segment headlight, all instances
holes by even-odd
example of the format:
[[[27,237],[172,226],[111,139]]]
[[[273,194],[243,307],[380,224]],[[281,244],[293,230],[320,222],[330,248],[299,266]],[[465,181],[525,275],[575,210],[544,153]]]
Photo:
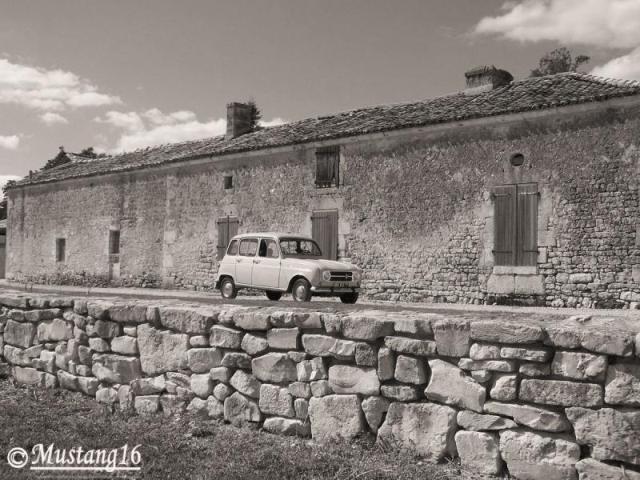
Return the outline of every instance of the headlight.
[[[323,280],[326,281],[330,281],[331,279],[331,272],[329,271],[323,271],[322,276]]]
[[[360,282],[362,278],[362,272],[360,271],[354,271],[352,277],[354,282]]]

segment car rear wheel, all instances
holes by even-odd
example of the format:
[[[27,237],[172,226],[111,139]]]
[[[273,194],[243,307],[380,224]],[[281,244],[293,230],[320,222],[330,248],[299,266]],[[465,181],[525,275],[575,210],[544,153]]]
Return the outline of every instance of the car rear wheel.
[[[228,299],[235,299],[237,295],[237,289],[234,282],[232,278],[226,276],[222,281],[220,287],[221,294],[223,298]]]
[[[292,295],[294,300],[298,302],[309,302],[311,299],[311,286],[306,279],[301,278],[295,281],[292,287]]]
[[[272,301],[279,301],[282,296],[282,292],[272,291],[267,291],[265,292],[268,299]]]
[[[359,293],[355,292],[351,293],[348,293],[340,295],[340,299],[342,303],[349,304],[355,304],[357,301],[359,297]]]

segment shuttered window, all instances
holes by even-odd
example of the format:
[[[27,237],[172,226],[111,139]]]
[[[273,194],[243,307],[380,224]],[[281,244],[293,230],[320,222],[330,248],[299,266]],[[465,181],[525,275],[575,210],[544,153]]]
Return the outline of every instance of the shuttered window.
[[[217,248],[217,257],[219,261],[223,258],[228,245],[231,238],[238,234],[238,218],[226,216],[218,219],[217,224],[218,233]]]
[[[64,238],[57,238],[56,241],[56,261],[59,262],[65,262],[66,258],[66,239]]]
[[[538,192],[537,184],[517,184],[500,186],[493,189],[494,209],[494,257],[495,265],[504,266],[535,266],[537,261],[537,226]]]
[[[340,150],[339,145],[335,147],[324,147],[316,151],[316,163],[317,167],[316,174],[316,186],[320,188],[325,188],[334,186],[339,187],[339,176]]]
[[[314,211],[311,218],[312,222],[312,237],[318,244],[321,250],[323,259],[336,260],[338,251],[338,211]]]

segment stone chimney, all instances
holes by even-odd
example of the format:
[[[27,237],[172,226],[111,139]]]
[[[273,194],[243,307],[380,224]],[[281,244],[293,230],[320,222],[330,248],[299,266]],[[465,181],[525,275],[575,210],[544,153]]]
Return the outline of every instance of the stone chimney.
[[[237,102],[232,102],[227,105],[227,116],[226,139],[231,139],[250,132],[251,130],[251,105]]]
[[[513,80],[513,76],[508,72],[502,69],[498,69],[494,66],[480,66],[465,72],[466,84],[465,94],[469,95],[473,95],[490,91],[494,89],[505,85],[509,83]]]

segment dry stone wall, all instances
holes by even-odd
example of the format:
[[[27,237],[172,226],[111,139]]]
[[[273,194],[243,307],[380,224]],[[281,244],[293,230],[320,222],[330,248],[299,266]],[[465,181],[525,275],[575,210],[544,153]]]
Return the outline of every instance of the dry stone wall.
[[[640,336],[635,328],[582,318],[528,322],[500,318],[473,321],[463,316],[415,312],[360,311],[345,313],[282,308],[186,305],[170,301],[155,303],[107,299],[80,299],[0,294],[0,373],[12,376],[18,383],[81,392],[108,406],[141,415],[194,413],[235,423],[252,422],[273,433],[311,437],[320,442],[345,440],[372,433],[383,446],[407,449],[433,463],[459,455],[463,467],[478,474],[501,475],[507,471],[515,479],[640,479]]]

